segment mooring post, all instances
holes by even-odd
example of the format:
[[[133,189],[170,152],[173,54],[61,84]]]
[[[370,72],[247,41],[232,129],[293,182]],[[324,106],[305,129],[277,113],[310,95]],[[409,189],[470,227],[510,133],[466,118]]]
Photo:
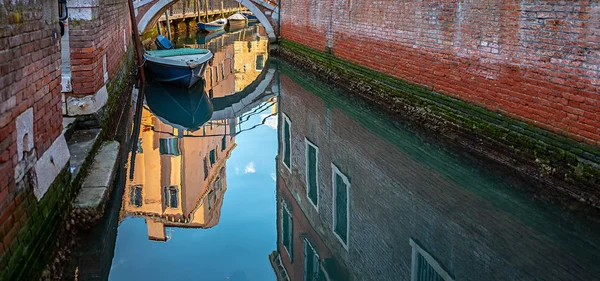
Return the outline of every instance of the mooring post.
[[[205,12],[206,22],[209,22],[209,10],[208,12],[209,7],[208,2],[210,0],[205,0]]]
[[[139,71],[141,84],[143,85],[145,82],[145,76],[143,64],[143,52],[141,42],[134,10],[133,0],[128,0],[129,9],[131,24],[133,31],[134,42],[136,49],[138,69]]]
[[[171,40],[171,32],[170,25],[169,14],[168,10],[166,11],[165,12],[166,21],[167,31],[168,39]]]
[[[156,24],[159,36],[160,35],[162,35],[162,30],[161,28],[160,21],[157,21],[157,24]]]

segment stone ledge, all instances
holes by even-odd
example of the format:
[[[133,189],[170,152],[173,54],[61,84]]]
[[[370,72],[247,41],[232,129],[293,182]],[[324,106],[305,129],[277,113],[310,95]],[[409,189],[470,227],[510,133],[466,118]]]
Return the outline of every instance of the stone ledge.
[[[74,208],[73,216],[75,221],[84,229],[92,226],[101,218],[104,212],[104,208],[109,199],[108,195],[111,189],[114,178],[116,174],[119,147],[119,143],[115,141],[104,142],[94,158],[93,165],[89,168],[90,172],[86,177],[82,186],[81,190],[77,196],[73,204]]]

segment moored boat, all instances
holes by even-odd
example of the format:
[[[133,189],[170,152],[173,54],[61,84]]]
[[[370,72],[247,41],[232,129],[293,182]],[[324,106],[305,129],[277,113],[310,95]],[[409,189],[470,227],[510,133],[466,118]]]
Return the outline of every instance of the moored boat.
[[[164,50],[173,49],[173,46],[169,39],[165,37],[162,35],[158,35],[158,36],[155,40],[155,44],[158,50]]]
[[[226,25],[227,25],[228,21],[228,20],[223,18],[207,23],[198,22],[197,25],[200,30],[208,32],[214,32],[218,31],[223,30]]]
[[[179,49],[145,51],[144,57],[146,66],[157,81],[171,84],[176,86],[189,88],[202,79],[208,63],[213,56],[210,50],[203,49],[181,48]]]
[[[248,21],[248,19],[242,14],[238,12],[227,18],[229,26],[232,27],[242,27],[246,25]]]
[[[249,23],[258,22],[258,19],[252,12],[248,11],[242,11],[241,14],[242,14],[247,18],[248,22]]]

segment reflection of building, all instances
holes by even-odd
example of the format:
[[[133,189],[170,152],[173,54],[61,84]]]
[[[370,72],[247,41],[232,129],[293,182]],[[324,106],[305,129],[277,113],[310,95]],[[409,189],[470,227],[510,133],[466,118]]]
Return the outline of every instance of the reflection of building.
[[[149,239],[163,241],[167,239],[165,226],[182,227],[197,227],[206,228],[214,226],[218,223],[224,194],[226,189],[225,163],[235,145],[235,136],[239,131],[237,118],[258,104],[272,98],[274,92],[266,90],[274,75],[272,71],[248,70],[249,76],[239,77],[233,67],[239,62],[252,57],[252,64],[256,63],[256,57],[263,49],[262,60],[266,61],[267,48],[244,49],[238,53],[235,46],[238,42],[253,46],[262,41],[262,37],[254,35],[259,27],[255,26],[211,39],[203,46],[211,49],[214,54],[211,67],[205,73],[205,83],[192,88],[186,91],[161,85],[152,85],[147,87],[146,98],[147,108],[143,108],[141,127],[137,152],[129,168],[134,172],[123,198],[123,210],[126,215],[144,217],[148,228]],[[246,85],[238,92],[236,85]],[[205,93],[209,98],[198,98]]]
[[[198,130],[193,132],[175,128],[164,123],[152,114],[148,109],[144,108],[137,152],[132,166],[133,174],[123,198],[123,209],[129,215],[146,217],[149,239],[166,241],[165,226],[209,228],[218,223],[223,196],[226,188],[225,162],[235,145],[235,138],[231,135],[229,121],[210,121]]]
[[[236,77],[236,91],[241,91],[248,85],[257,79],[257,78],[264,68],[266,63],[268,51],[268,38],[261,37],[257,40],[249,41],[248,42],[240,41],[236,41],[234,45],[236,59],[234,68]]]
[[[519,195],[508,191],[509,187],[491,176],[486,176],[435,147],[427,146],[411,134],[390,128],[384,120],[347,102],[326,90],[316,95],[303,88],[320,89],[314,80],[303,78],[295,70],[293,79],[281,74],[278,169],[277,184],[278,239],[277,250],[270,257],[279,280],[573,280],[595,280],[600,272],[600,244],[598,232],[591,223],[581,224],[572,217],[565,218],[540,208]]]

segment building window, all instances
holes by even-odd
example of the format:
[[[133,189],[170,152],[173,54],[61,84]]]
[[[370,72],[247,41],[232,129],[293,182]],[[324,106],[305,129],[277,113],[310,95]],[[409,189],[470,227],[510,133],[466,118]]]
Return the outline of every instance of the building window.
[[[168,138],[164,139],[163,138],[159,139],[159,150],[161,155],[169,155],[178,156],[180,155],[178,145],[178,139],[176,138]]]
[[[178,208],[178,190],[176,186],[166,186],[168,187],[164,187],[164,191],[165,205],[167,207],[174,208]]]
[[[212,207],[214,199],[214,197],[213,199],[214,195],[214,192],[211,191],[207,196],[208,209],[211,210],[213,206]]]
[[[413,239],[409,239],[409,242],[412,248],[411,280],[412,281],[454,281],[454,279],[449,275],[447,271],[443,269],[441,265],[428,253],[417,244]]]
[[[306,153],[306,182],[307,196],[314,207],[318,210],[318,200],[319,196],[318,183],[318,156],[319,150],[317,146],[316,146],[307,139],[305,139]]]
[[[305,237],[304,242],[304,281],[310,281],[325,280],[323,272],[319,263],[319,257],[317,253],[311,243]]]
[[[216,162],[216,153],[215,149],[212,149],[210,152],[210,160],[211,166],[215,164]]]
[[[258,71],[262,70],[264,67],[265,58],[264,54],[258,54],[260,55],[256,55],[256,61],[255,65],[256,65],[255,69]]]
[[[221,151],[224,151],[226,147],[226,136],[223,136],[221,146]]]
[[[281,228],[282,228],[281,232],[283,237],[282,236],[283,245],[287,252],[291,262],[293,261],[293,222],[292,217],[286,205],[282,202],[282,224]]]
[[[142,186],[141,185],[137,185],[135,186],[131,186],[130,189],[130,205],[137,207],[141,207],[143,204],[142,190]]]
[[[283,163],[287,169],[291,172],[291,122],[287,115],[283,114],[283,118],[284,118],[282,135],[283,143]]]
[[[341,172],[333,163],[332,165],[332,175],[333,197],[333,230],[335,235],[340,241],[346,250],[348,250],[349,222],[349,206],[350,184],[348,177]]]

